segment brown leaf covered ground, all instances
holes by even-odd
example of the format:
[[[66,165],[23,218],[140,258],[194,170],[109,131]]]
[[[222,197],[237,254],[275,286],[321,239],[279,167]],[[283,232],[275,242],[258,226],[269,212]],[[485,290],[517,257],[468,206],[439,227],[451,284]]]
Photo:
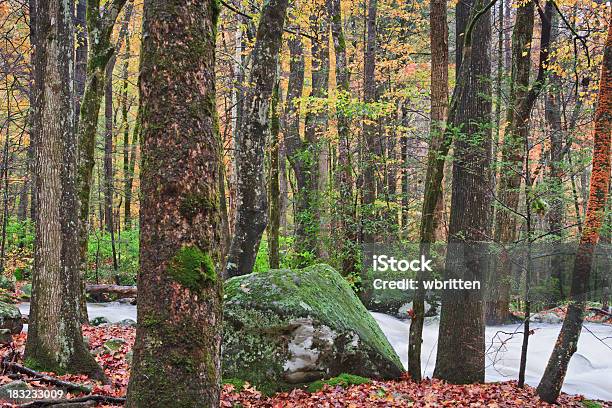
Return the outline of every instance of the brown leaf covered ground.
[[[540,402],[533,387],[518,388],[515,381],[496,383],[465,385],[450,385],[438,380],[426,380],[420,383],[416,383],[407,378],[396,381],[373,381],[369,384],[356,385],[347,388],[326,386],[320,391],[312,393],[299,389],[267,397],[248,385],[238,393],[231,384],[224,384],[221,407],[268,407],[272,408],[291,407],[463,407],[543,407],[551,405]],[[57,378],[73,382],[92,385],[94,394],[109,395],[119,397],[125,396],[129,375],[129,365],[125,357],[133,345],[135,336],[135,328],[111,325],[98,327],[87,326],[83,328],[84,334],[89,340],[90,349],[98,351],[97,360],[103,367],[112,384],[103,385],[84,376],[76,375],[64,375]],[[0,356],[18,362],[22,361],[26,333],[13,336],[13,344],[0,348]],[[584,397],[562,394],[558,402],[560,407],[583,407]],[[114,338],[123,338],[126,342],[119,350],[112,352],[107,350],[100,352],[105,341]],[[34,388],[50,388],[35,379],[23,377]],[[0,385],[13,381],[9,373],[1,373],[0,378]],[[0,403],[3,408],[13,406],[6,403]],[[601,406],[612,407],[610,403],[601,403]],[[81,396],[69,394],[69,398]]]

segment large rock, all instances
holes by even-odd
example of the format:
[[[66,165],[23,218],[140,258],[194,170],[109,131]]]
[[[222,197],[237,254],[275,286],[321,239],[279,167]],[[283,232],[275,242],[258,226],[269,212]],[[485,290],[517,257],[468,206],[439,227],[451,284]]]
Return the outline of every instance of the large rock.
[[[225,286],[223,360],[223,377],[249,381],[262,391],[268,393],[344,373],[386,379],[399,377],[404,372],[400,360],[375,321],[340,274],[327,265],[317,265],[300,270],[273,270],[229,279]]]
[[[7,329],[11,331],[11,333],[16,334],[21,333],[23,326],[21,313],[17,307],[11,304],[0,302],[0,329]]]

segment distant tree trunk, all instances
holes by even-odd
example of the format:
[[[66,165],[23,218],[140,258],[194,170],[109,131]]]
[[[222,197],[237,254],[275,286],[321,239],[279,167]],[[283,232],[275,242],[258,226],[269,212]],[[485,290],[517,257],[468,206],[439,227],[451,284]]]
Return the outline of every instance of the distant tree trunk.
[[[36,218],[36,209],[37,207],[35,177],[34,170],[35,148],[38,131],[36,128],[35,114],[38,109],[35,91],[34,69],[32,69],[29,80],[29,104],[30,106],[28,114],[29,138],[29,144],[27,152],[29,179],[30,201],[30,218],[33,223]],[[29,21],[30,33],[29,37],[31,50],[30,55],[30,61],[35,61],[35,52],[37,43],[36,32],[36,12],[37,0],[28,0],[29,10]]]
[[[445,121],[448,99],[448,36],[447,13],[447,0],[432,0],[430,4],[431,77],[431,106],[430,143],[427,168],[420,234],[423,255],[429,258],[429,245],[442,237],[436,234],[443,217],[439,210],[440,204],[443,200],[443,171],[445,158],[448,148],[448,140],[444,146]],[[410,327],[408,365],[408,372],[415,381],[421,381],[421,351],[424,314],[425,289],[421,283],[415,294],[413,302],[413,309],[414,313]],[[421,282],[427,277],[421,272],[416,278]]]
[[[458,44],[465,36],[457,85],[449,111],[447,127],[452,133],[458,130],[462,136],[454,141],[454,155],[450,220],[447,255],[444,279],[462,279],[482,282],[488,260],[485,253],[487,240],[490,235],[491,195],[489,191],[491,151],[491,84],[489,80],[491,73],[491,66],[489,53],[491,36],[490,12],[491,2],[486,7],[481,0],[462,2],[457,5],[457,16],[464,12],[459,9],[466,7],[471,10],[469,23],[457,24]],[[463,290],[459,291],[443,291],[439,341],[434,376],[452,383],[484,382],[485,366],[484,308],[482,290]]]
[[[80,203],[79,230],[79,238],[80,258],[79,267],[83,276],[87,268],[87,250],[89,226],[89,216],[90,198],[94,165],[95,163],[94,156],[100,106],[104,93],[106,65],[114,53],[114,49],[111,44],[111,37],[115,21],[126,0],[113,0],[107,3],[103,10],[100,9],[100,0],[86,0],[86,21],[88,38],[97,40],[89,42],[88,47],[87,67],[85,88],[80,103],[80,109],[78,125],[78,153],[76,185]],[[81,305],[81,313],[83,320],[87,319],[85,302],[84,279],[81,279],[82,287],[79,296],[79,301]]]
[[[137,154],[137,150],[140,133],[140,125],[141,109],[139,104],[136,118],[132,132],[131,149],[130,147],[128,170],[126,174],[125,195],[125,204],[124,208],[126,220],[130,220],[129,226],[131,227],[132,211],[131,212],[133,192],[133,182],[135,175],[135,167]],[[126,221],[126,230],[128,225]]]
[[[280,202],[281,198],[280,194],[279,171],[279,140],[280,122],[278,110],[278,106],[280,98],[280,80],[277,78],[273,91],[270,112],[271,117],[270,124],[270,132],[271,136],[270,149],[270,159],[269,164],[270,168],[269,179],[269,191],[270,209],[268,229],[268,242],[269,262],[270,268],[276,269],[280,268],[279,243],[280,215]]]
[[[358,260],[357,241],[357,228],[353,200],[353,178],[350,154],[350,125],[348,113],[344,111],[341,103],[336,107],[337,113],[338,143],[338,154],[336,176],[336,182],[339,193],[339,197],[336,210],[336,216],[340,225],[337,242],[342,266],[342,271],[345,275],[356,272]],[[346,101],[349,96],[349,69],[347,61],[346,46],[340,0],[327,0],[327,8],[330,20],[332,39],[335,53],[336,83],[338,91],[338,99]]]
[[[220,256],[219,170],[221,156],[215,102],[215,48],[216,26],[219,10],[217,3],[212,1],[146,0],[144,7],[143,38],[140,71],[140,91],[142,131],[141,213],[140,264],[138,279],[138,322],[132,369],[126,403],[127,408],[198,407],[217,407],[219,403],[221,373],[220,362],[222,303],[222,268]]]
[[[106,229],[110,235],[112,252],[113,268],[116,274],[118,268],[114,232],[114,220],[113,207],[114,185],[113,154],[113,88],[112,79],[115,58],[113,56],[110,63],[106,66],[105,85],[105,128],[104,161],[104,209]]]
[[[375,206],[376,196],[376,164],[380,139],[377,134],[377,127],[373,119],[365,117],[363,128],[364,143],[362,205],[362,237],[364,243],[373,243],[376,237],[376,210]],[[377,94],[375,74],[376,70],[377,28],[377,0],[368,0],[366,26],[366,41],[364,55],[364,80],[363,84],[364,102],[373,104],[377,99]],[[369,297],[366,292],[363,297]]]
[[[86,21],[86,4],[87,0],[77,0],[76,9],[76,26],[75,24],[76,40],[75,65],[74,69],[75,87],[75,107],[74,111],[75,115],[75,128],[78,129],[80,106],[87,78],[87,65],[88,43]]]
[[[590,181],[590,190],[584,226],[574,263],[570,296],[570,303],[559,336],[537,390],[538,394],[543,401],[554,403],[558,397],[564,380],[571,357],[576,351],[583,322],[586,303],[588,286],[593,260],[593,254],[598,242],[600,231],[605,215],[605,210],[610,187],[610,164],[612,128],[612,14],[609,21],[607,38],[605,42],[594,127],[594,146],[592,164],[592,175]]]
[[[497,198],[503,205],[497,212],[495,222],[494,241],[503,247],[503,251],[516,240],[517,228],[517,218],[516,213],[518,209],[521,183],[525,177],[524,173],[525,143],[529,130],[529,119],[536,100],[545,80],[544,72],[548,57],[548,48],[550,43],[551,23],[553,7],[551,2],[547,2],[544,11],[545,17],[542,21],[539,68],[537,77],[530,88],[531,46],[533,38],[534,16],[534,3],[530,1],[519,6],[512,36],[512,62],[510,86],[510,102],[507,112],[507,124],[502,147],[501,158],[503,165],[500,170]],[[503,255],[499,257],[489,285],[489,298],[486,311],[486,320],[488,324],[504,324],[509,318],[511,264],[510,257]]]
[[[552,190],[551,206],[548,215],[550,233],[556,238],[555,243],[562,244],[564,233],[563,229],[565,209],[563,189],[563,150],[564,136],[561,116],[562,94],[561,96],[562,85],[561,78],[552,73],[550,87],[546,95],[545,104],[545,117],[550,129],[550,143],[551,149],[550,156],[550,182]],[[550,300],[549,307],[554,307],[565,298],[563,274],[563,257],[556,254],[551,258],[551,269],[557,282],[557,293],[554,299]],[[556,24],[557,18],[553,18],[551,33],[551,43],[555,42],[558,36],[559,30]]]
[[[66,80],[72,71],[74,49],[72,16],[73,2],[69,0],[35,1],[37,43],[34,53],[34,119],[37,132],[34,170],[38,199],[36,230],[35,260],[32,281],[33,286],[28,336],[25,351],[25,362],[28,367],[43,371],[82,373],[101,379],[105,375],[85,345],[81,331],[79,306],[80,283],[78,241],[78,196],[75,188],[76,150],[76,138],[73,113],[74,105],[72,85]]]
[[[252,86],[246,93],[244,119],[236,152],[237,176],[237,209],[234,234],[226,264],[227,276],[232,277],[252,273],[262,234],[267,224],[267,192],[265,187],[264,150],[268,128],[268,112],[277,65],[288,0],[271,0],[263,6],[252,57],[252,68],[249,81]]]
[[[325,187],[324,182],[327,176],[326,170],[327,158],[326,141],[325,137],[328,123],[327,110],[323,108],[317,110],[316,103],[314,109],[309,109],[305,119],[305,138],[312,152],[310,167],[310,180],[311,188],[308,207],[311,214],[310,223],[308,230],[313,246],[307,250],[321,257],[324,251],[324,246],[321,241],[324,237],[321,227],[325,227],[324,220],[326,211],[323,200]],[[311,98],[318,98],[323,99],[327,98],[329,77],[329,28],[328,19],[325,10],[315,10],[310,17],[311,32],[315,34],[317,40],[311,40],[312,70],[312,85]]]
[[[134,148],[130,146],[130,128],[128,116],[130,106],[129,101],[128,87],[129,83],[129,77],[130,39],[130,35],[128,34],[125,41],[125,51],[123,55],[123,62],[121,78],[122,82],[121,104],[123,141],[123,168],[124,184],[123,188],[124,196],[124,206],[123,210],[124,216],[124,228],[126,231],[131,229],[132,223],[131,205],[132,185],[133,176],[130,172],[130,152]]]

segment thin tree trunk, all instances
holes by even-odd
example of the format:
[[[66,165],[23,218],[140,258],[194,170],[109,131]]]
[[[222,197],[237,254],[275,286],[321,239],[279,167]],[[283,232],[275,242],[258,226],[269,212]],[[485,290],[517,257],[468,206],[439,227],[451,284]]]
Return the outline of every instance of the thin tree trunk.
[[[271,143],[270,150],[270,159],[269,164],[270,168],[269,177],[269,191],[270,209],[268,229],[268,240],[269,262],[270,268],[276,269],[280,268],[279,243],[280,215],[280,202],[279,163],[279,142],[280,121],[278,111],[278,106],[280,98],[280,80],[277,78],[273,91],[270,112],[271,117],[270,124]]]
[[[43,371],[84,373],[96,378],[104,378],[104,374],[85,345],[81,330],[79,304],[75,299],[79,299],[81,277],[79,271],[78,224],[79,202],[75,187],[76,171],[76,138],[73,113],[74,105],[72,85],[66,80],[72,71],[74,46],[72,18],[73,2],[69,0],[38,1],[35,5],[37,41],[33,62],[35,75],[34,100],[34,119],[37,132],[34,171],[38,198],[32,296],[28,335],[25,350],[25,364],[31,368]]]
[[[377,235],[377,226],[375,202],[376,198],[376,163],[378,154],[377,149],[381,139],[377,136],[377,128],[372,118],[365,118],[363,128],[364,143],[362,205],[362,238],[364,243],[373,243]],[[364,81],[363,86],[364,102],[373,104],[377,99],[377,93],[375,76],[376,66],[377,29],[376,25],[377,13],[377,0],[368,0],[366,26],[366,41],[364,55]],[[367,301],[369,294],[366,290],[361,299]]]
[[[84,91],[87,78],[87,65],[88,43],[86,21],[86,4],[87,0],[76,0],[76,23],[75,28],[76,38],[75,65],[74,69],[75,89],[75,128],[78,129],[80,107],[82,98]]]
[[[544,373],[537,389],[538,394],[543,401],[554,403],[558,397],[564,380],[571,357],[576,351],[583,323],[586,298],[593,260],[594,251],[599,240],[600,230],[603,223],[610,186],[610,159],[612,139],[612,14],[609,21],[607,38],[605,42],[594,127],[594,145],[589,195],[585,221],[574,263],[570,296],[570,301],[565,319]]]
[[[443,174],[444,158],[440,154],[443,148],[445,127],[444,122],[446,115],[448,96],[448,41],[447,0],[432,0],[430,4],[431,77],[431,106],[430,141],[423,207],[420,233],[421,253],[429,259],[429,245],[441,237],[436,233],[443,216],[438,210],[443,198]],[[425,289],[422,282],[427,278],[422,270],[416,277],[420,283],[413,300],[413,315],[410,327],[408,354],[408,372],[415,381],[421,381],[421,351],[424,314]],[[436,176],[439,167],[441,173]]]
[[[252,67],[249,83],[253,85],[246,94],[244,120],[236,153],[237,175],[237,209],[234,235],[226,264],[227,276],[237,276],[247,274],[252,272],[262,235],[267,223],[267,192],[265,187],[264,150],[268,128],[268,118],[269,106],[275,77],[288,0],[272,0],[263,6],[252,57]]]
[[[113,269],[116,274],[118,267],[114,231],[115,233],[113,207],[114,185],[113,154],[113,87],[112,80],[115,57],[112,57],[106,68],[105,82],[105,128],[104,161],[104,209],[106,230],[110,234],[112,251]]]
[[[143,166],[141,176],[142,201],[141,208],[140,265],[138,279],[138,322],[132,369],[128,388],[126,408],[196,407],[215,407],[219,405],[221,372],[220,363],[222,303],[222,269],[220,253],[219,209],[220,145],[215,107],[215,48],[216,26],[219,10],[217,3],[210,1],[148,0],[144,6],[144,33],[141,58],[140,85]]]
[[[347,275],[356,272],[358,263],[357,238],[357,225],[353,202],[353,178],[350,153],[350,123],[348,114],[341,103],[336,107],[337,115],[338,141],[338,168],[336,172],[336,182],[339,194],[336,212],[339,223],[338,251],[341,261],[343,274]],[[349,97],[349,69],[347,61],[346,46],[340,0],[327,0],[327,8],[331,23],[331,31],[336,61],[336,81],[338,92],[338,99],[345,102]]]

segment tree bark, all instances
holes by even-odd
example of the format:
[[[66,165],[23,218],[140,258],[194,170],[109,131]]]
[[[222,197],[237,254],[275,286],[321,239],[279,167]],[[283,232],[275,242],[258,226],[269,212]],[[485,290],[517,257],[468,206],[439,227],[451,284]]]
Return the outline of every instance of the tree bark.
[[[141,210],[140,263],[138,278],[138,322],[132,369],[127,396],[127,407],[211,407],[219,405],[222,302],[222,281],[220,251],[219,175],[221,146],[219,137],[215,96],[215,39],[219,5],[213,1],[147,0],[144,5],[143,39],[140,70],[140,90],[142,134]]]
[[[252,57],[252,68],[249,81],[252,86],[247,93],[245,101],[244,121],[241,130],[236,153],[237,189],[237,208],[234,234],[226,264],[226,274],[230,277],[252,273],[262,234],[267,224],[267,193],[265,185],[264,150],[268,128],[268,114],[274,80],[276,74],[278,58],[288,2],[287,0],[272,0],[263,6]]]
[[[280,80],[277,78],[273,91],[270,112],[271,117],[270,126],[271,142],[269,167],[270,165],[269,180],[269,191],[270,209],[268,229],[268,242],[269,262],[270,268],[277,269],[280,267],[279,243],[280,218],[280,202],[281,198],[280,193],[279,170],[279,147],[280,143],[279,138],[280,124],[280,120],[278,112],[278,106],[280,98]]]
[[[491,73],[491,66],[489,53],[491,36],[490,12],[491,2],[486,7],[481,0],[473,2],[463,2],[459,4],[472,10],[468,24],[457,24],[457,38],[465,37],[456,88],[450,108],[447,129],[458,134],[454,142],[454,157],[448,245],[444,279],[457,278],[482,282],[488,259],[485,255],[486,243],[490,235],[490,224],[491,196],[489,192],[491,151],[491,84],[489,80]],[[485,362],[483,290],[459,291],[443,291],[441,296],[442,304],[438,350],[434,376],[452,383],[484,382]],[[462,327],[459,333],[455,327]]]
[[[600,232],[605,215],[606,203],[609,195],[611,170],[610,160],[612,139],[612,13],[609,19],[608,31],[604,49],[593,135],[594,143],[590,188],[585,221],[574,263],[569,304],[566,316],[554,348],[537,390],[538,394],[543,401],[554,403],[559,395],[571,357],[576,351],[583,323],[586,298],[593,260],[593,254],[599,240]]]
[[[74,105],[72,85],[66,80],[72,71],[74,49],[72,13],[74,3],[69,0],[35,1],[37,44],[34,53],[34,120],[38,136],[36,141],[34,170],[38,201],[35,224],[36,228],[35,261],[32,282],[32,296],[28,335],[25,352],[25,364],[31,368],[43,371],[84,373],[96,378],[104,378],[104,374],[85,345],[81,330],[79,304],[80,286],[78,239],[78,219],[79,203],[75,186],[76,172],[76,138],[73,113]]]
[[[432,0],[430,4],[431,77],[431,105],[430,142],[425,187],[425,192],[421,218],[420,239],[423,255],[429,258],[429,245],[441,237],[436,233],[443,217],[439,210],[443,197],[443,167],[445,159],[441,152],[443,148],[445,127],[444,122],[446,114],[448,97],[448,41],[447,0]],[[421,356],[422,334],[425,310],[424,311],[425,291],[422,283],[415,293],[413,301],[413,315],[410,327],[408,365],[408,372],[415,381],[421,381]],[[421,282],[427,277],[421,272],[416,278]],[[441,159],[440,174],[436,175]]]
[[[377,235],[377,226],[375,202],[377,194],[376,187],[376,176],[375,171],[377,164],[378,150],[380,139],[377,134],[377,127],[373,118],[364,118],[363,133],[364,146],[363,167],[362,212],[362,238],[364,243],[373,243]],[[376,75],[377,17],[377,0],[368,0],[366,27],[367,31],[364,55],[364,80],[363,84],[364,102],[371,103],[377,101]]]

